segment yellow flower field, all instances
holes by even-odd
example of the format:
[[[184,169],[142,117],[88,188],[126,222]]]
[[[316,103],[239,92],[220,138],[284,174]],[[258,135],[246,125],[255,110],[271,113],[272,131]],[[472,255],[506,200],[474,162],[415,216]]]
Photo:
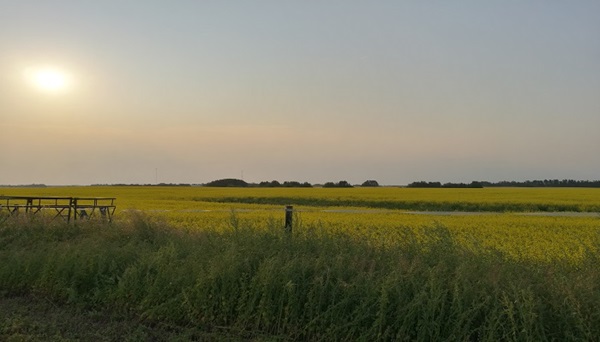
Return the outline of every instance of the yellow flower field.
[[[465,246],[496,250],[511,258],[549,262],[555,259],[579,260],[586,253],[596,253],[600,236],[600,214],[596,212],[544,216],[523,212],[418,212],[357,206],[336,205],[336,203],[372,204],[378,202],[462,203],[473,204],[488,203],[549,205],[570,205],[583,210],[600,206],[600,189],[547,188],[424,189],[384,188],[324,189],[320,188],[294,189],[175,187],[97,187],[1,188],[0,195],[117,197],[116,220],[126,217],[126,211],[140,211],[171,223],[175,226],[190,229],[229,229],[234,218],[238,224],[259,229],[283,223],[284,206],[278,202],[295,205],[295,235],[323,230],[343,232],[372,243],[392,246],[401,242],[405,229],[424,231],[436,226],[447,227],[457,242]],[[308,205],[313,200],[318,205]],[[241,204],[235,199],[244,199]],[[296,206],[295,200],[302,204]]]

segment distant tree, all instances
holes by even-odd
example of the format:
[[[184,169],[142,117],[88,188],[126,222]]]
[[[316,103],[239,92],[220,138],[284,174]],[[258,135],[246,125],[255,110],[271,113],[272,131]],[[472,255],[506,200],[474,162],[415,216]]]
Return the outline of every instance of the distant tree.
[[[333,182],[327,182],[323,184],[323,188],[332,188],[336,187],[336,184]]]
[[[368,180],[364,182],[363,182],[361,186],[364,187],[378,187],[379,185],[377,181],[375,180]]]
[[[348,182],[344,180],[343,180],[336,183],[332,182],[328,182],[324,184],[323,185],[324,188],[352,188],[353,186]]]
[[[339,186],[337,187],[345,187],[349,188],[353,187],[350,183],[344,180],[340,181],[339,181],[337,185]]]
[[[205,186],[210,187],[248,187],[248,183],[242,180],[229,178],[227,179],[222,179],[213,181],[206,184],[205,185]]]
[[[274,180],[270,182],[266,181],[261,182],[258,186],[261,187],[280,187],[281,185],[278,181]]]
[[[13,185],[8,184],[2,185],[0,185],[0,187],[20,188],[44,188],[48,186],[44,184],[37,184],[33,183],[35,184],[31,184]]]
[[[472,181],[469,185],[468,187],[473,188],[483,188],[483,186],[482,182],[476,181]]]
[[[180,184],[172,183],[160,183],[154,186],[171,187],[187,187],[192,185],[185,183],[178,183]]]
[[[463,183],[446,183],[442,185],[438,182],[426,182],[422,181],[410,183],[407,187],[418,188],[433,188],[437,187],[450,188],[472,188],[495,187],[592,187],[596,188],[600,187],[600,181],[598,180],[591,181],[587,180],[579,180],[565,179],[561,180],[555,179],[545,179],[543,180],[509,181],[490,182],[488,181],[473,181],[469,184]]]
[[[312,185],[311,184],[307,182],[301,183],[297,181],[285,181],[281,183],[275,180],[274,180],[270,182],[264,181],[258,184],[259,187],[286,187],[293,188],[308,187],[312,187]]]
[[[414,188],[441,188],[442,186],[443,185],[439,182],[430,182],[421,181],[417,182],[409,183],[407,187]]]

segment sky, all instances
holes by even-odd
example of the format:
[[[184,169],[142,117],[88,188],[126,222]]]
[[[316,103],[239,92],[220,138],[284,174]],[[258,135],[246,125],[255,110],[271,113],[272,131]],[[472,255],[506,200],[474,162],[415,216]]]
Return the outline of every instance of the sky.
[[[63,1],[0,0],[0,184],[80,185],[126,183],[203,183],[222,178],[241,178],[249,182],[294,180],[315,183],[344,180],[357,184],[372,179],[387,185],[401,185],[416,181],[456,182],[549,179],[600,180],[600,1],[376,1],[260,1],[133,1]]]

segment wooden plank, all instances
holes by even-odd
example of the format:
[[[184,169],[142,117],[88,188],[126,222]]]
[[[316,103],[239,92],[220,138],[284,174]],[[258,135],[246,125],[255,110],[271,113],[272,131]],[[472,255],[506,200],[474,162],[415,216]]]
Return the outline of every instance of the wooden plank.
[[[104,217],[108,218],[109,222],[112,220],[112,216],[116,210],[115,197],[78,197],[56,196],[6,196],[2,195],[0,199],[4,204],[0,204],[0,211],[7,210],[11,215],[15,215],[19,213],[19,209],[24,209],[26,213],[35,214],[42,211],[54,209],[58,213],[53,217],[64,217],[69,223],[72,216],[75,221],[81,214],[77,210],[91,210],[89,214],[85,211],[85,217],[93,217],[97,210]]]

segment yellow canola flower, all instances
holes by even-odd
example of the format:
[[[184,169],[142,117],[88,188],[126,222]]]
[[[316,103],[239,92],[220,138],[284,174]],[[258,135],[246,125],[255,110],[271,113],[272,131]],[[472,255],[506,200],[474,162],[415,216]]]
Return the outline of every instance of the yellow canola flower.
[[[140,211],[147,215],[159,218],[174,226],[187,229],[224,231],[235,226],[250,227],[257,230],[280,226],[283,232],[284,204],[294,205],[296,222],[295,233],[300,234],[310,231],[337,232],[352,236],[369,243],[392,247],[401,243],[406,230],[410,230],[425,239],[427,230],[437,226],[447,227],[457,245],[476,251],[498,251],[507,257],[525,261],[551,262],[555,260],[579,261],[587,253],[597,253],[600,233],[600,216],[534,216],[521,213],[475,213],[459,215],[448,213],[411,213],[405,210],[393,210],[360,206],[347,206],[346,203],[435,203],[465,205],[492,204],[513,205],[531,204],[548,206],[567,205],[582,209],[600,207],[600,189],[524,189],[520,188],[452,189],[359,188],[347,189],[323,189],[317,188],[297,189],[173,187],[98,186],[94,187],[1,188],[1,195],[105,197],[117,197],[116,221],[130,211]]]

